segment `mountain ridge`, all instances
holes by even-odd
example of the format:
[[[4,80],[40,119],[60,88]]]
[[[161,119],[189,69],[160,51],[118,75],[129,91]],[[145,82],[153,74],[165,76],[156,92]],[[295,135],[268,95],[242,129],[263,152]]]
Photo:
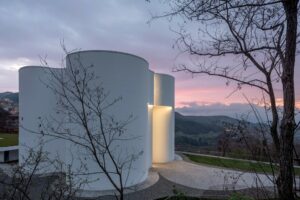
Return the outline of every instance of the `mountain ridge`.
[[[0,93],[0,100],[8,99],[17,104],[19,100],[19,93],[17,92],[11,92],[8,91]]]

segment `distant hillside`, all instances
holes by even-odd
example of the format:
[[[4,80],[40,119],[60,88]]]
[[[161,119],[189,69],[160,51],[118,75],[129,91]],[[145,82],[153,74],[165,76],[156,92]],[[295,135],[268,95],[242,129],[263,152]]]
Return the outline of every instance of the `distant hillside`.
[[[6,92],[2,92],[4,93],[0,93],[0,100],[3,99],[7,98],[8,99],[9,99],[15,103],[17,104],[19,100],[18,94],[20,93]]]
[[[227,125],[234,125],[238,123],[237,119],[226,116],[185,116],[181,114],[176,112],[175,115],[175,144],[178,146],[184,146],[189,145],[187,146],[204,147],[216,147],[220,134],[223,132]],[[256,133],[260,130],[258,124],[248,122],[247,128],[250,133]],[[300,127],[296,130],[295,139],[295,143],[300,144]],[[270,134],[266,134],[267,139],[271,140]],[[268,131],[267,124],[265,124],[266,128],[266,131]]]
[[[234,124],[239,123],[237,119],[226,116],[185,116],[175,111],[175,141],[176,145],[181,145],[204,146],[215,146],[217,142],[219,136],[224,130],[225,124]],[[8,92],[4,92],[0,94],[0,100],[6,98],[11,100],[14,104],[14,106],[18,106],[18,100],[19,102],[18,93]],[[299,128],[297,133],[295,136],[295,141],[300,143],[300,132]],[[250,127],[254,127],[257,125],[249,122]]]
[[[238,123],[238,120],[227,116],[185,116],[180,114],[180,113],[175,112],[175,142],[177,146],[180,145],[203,146],[216,146],[218,140],[218,136],[222,133],[228,124],[234,125]],[[249,123],[250,127],[254,127],[255,124]]]
[[[176,120],[175,126],[175,130],[178,131],[184,132],[189,135],[208,134],[206,133],[213,132],[219,132],[223,131],[225,122],[226,123],[235,124],[239,121],[238,120],[227,116],[185,116],[180,114],[176,112],[175,115],[175,122]]]

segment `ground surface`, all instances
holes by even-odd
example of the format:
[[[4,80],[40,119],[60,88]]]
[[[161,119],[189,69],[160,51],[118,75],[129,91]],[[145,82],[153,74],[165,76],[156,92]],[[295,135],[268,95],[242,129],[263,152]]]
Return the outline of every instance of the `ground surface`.
[[[193,188],[205,190],[236,190],[250,188],[258,186],[256,185],[267,187],[273,187],[274,185],[272,181],[271,182],[272,177],[262,174],[258,174],[246,172],[231,170],[227,169],[215,168],[210,166],[200,165],[184,161],[175,161],[165,164],[155,164],[154,169],[158,171],[161,175],[170,181]]]
[[[260,197],[263,198],[272,196],[272,192],[267,190],[265,191],[256,187],[259,179],[264,185],[265,188],[273,185],[266,175],[260,175],[231,170],[196,164],[181,160],[177,160],[166,164],[153,164],[153,171],[159,172],[160,177],[157,183],[146,189],[127,194],[125,199],[136,200],[142,199],[151,200],[174,195],[174,189],[179,192],[191,197],[198,197],[214,199],[228,199],[229,196],[238,191],[238,192],[248,196]],[[115,198],[112,196],[103,196],[96,199],[111,200]]]
[[[200,197],[204,199],[208,199],[212,200],[219,199],[228,199],[232,194],[236,192],[237,191],[223,191],[205,190],[197,189],[184,186],[170,181],[162,176],[160,176],[160,178],[158,182],[154,185],[146,189],[142,190],[132,193],[126,195],[125,198],[127,200],[150,200],[159,199],[164,197],[173,196],[174,194],[174,190],[183,194],[190,197]],[[239,190],[239,194],[240,193],[247,196],[256,196],[258,192],[262,192],[259,190],[255,190],[246,189],[242,190]],[[115,196],[104,196],[102,197],[95,198],[98,200],[115,200]]]
[[[10,134],[0,133],[0,147],[2,147],[13,146],[18,145],[18,134]]]
[[[259,184],[264,183],[264,187],[272,186],[272,183],[267,176],[261,174],[259,175],[251,173],[232,170],[196,164],[182,160],[178,160],[165,164],[154,164],[152,171],[159,173],[159,180],[154,184],[146,188],[126,194],[125,199],[132,200],[138,200],[142,199],[147,200],[157,199],[168,196],[174,196],[174,189],[178,192],[185,194],[186,196],[199,197],[208,197],[213,199],[218,198],[226,199],[233,193],[237,191],[246,195],[266,197],[264,192],[256,187]],[[43,177],[35,180],[32,188],[31,189],[31,194],[35,197],[32,199],[39,199],[39,193],[47,182],[47,177]],[[87,199],[93,199],[110,200],[116,197],[108,195],[95,198],[77,198],[78,200]],[[8,172],[11,167],[9,167],[10,164],[0,165],[3,171]]]

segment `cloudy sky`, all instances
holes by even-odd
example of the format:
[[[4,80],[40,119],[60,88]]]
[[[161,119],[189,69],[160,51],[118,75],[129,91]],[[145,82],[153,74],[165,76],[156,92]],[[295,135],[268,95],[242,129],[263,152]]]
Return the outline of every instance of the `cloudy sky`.
[[[152,14],[160,13],[167,8],[157,1],[151,3],[141,0],[113,0],[103,1],[89,0],[85,1],[71,0],[35,1],[31,0],[21,1],[10,0],[2,2],[0,8],[0,92],[9,91],[18,91],[18,69],[25,65],[40,65],[40,57],[46,57],[49,64],[55,67],[60,67],[63,54],[60,44],[62,39],[69,50],[76,49],[86,50],[91,49],[101,49],[122,51],[138,55],[148,60],[151,68],[157,72],[172,74],[176,79],[176,108],[185,114],[204,115],[226,114],[233,116],[241,112],[246,112],[249,107],[245,100],[244,94],[251,100],[258,99],[260,94],[253,89],[247,88],[228,97],[234,87],[226,87],[223,80],[215,78],[202,76],[193,78],[188,74],[172,72],[172,68],[179,64],[187,62],[188,58],[180,55],[178,51],[172,47],[177,35],[170,30],[177,26],[177,22],[170,23],[166,20],[157,20],[147,23],[150,19]],[[299,84],[300,71],[297,60],[296,81],[298,107],[300,107],[300,99]]]

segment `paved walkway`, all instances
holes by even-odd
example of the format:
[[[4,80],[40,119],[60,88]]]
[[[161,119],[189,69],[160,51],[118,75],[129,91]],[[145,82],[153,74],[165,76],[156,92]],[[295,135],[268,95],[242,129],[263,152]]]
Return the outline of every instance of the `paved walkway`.
[[[227,196],[234,190],[239,190],[244,193],[253,194],[253,187],[257,188],[257,186],[272,187],[273,185],[272,181],[265,175],[258,175],[251,173],[231,170],[196,164],[182,160],[178,160],[165,164],[154,164],[151,174],[150,179],[125,195],[125,199],[135,200],[142,199],[149,200],[174,195],[173,191],[174,187],[179,191],[184,193],[188,196],[194,196],[198,197],[203,196],[207,197],[210,196]],[[107,200],[114,199],[116,198],[108,193],[96,194],[89,194],[91,195],[82,194],[78,196],[88,196],[92,199],[100,199]],[[9,172],[11,168],[6,164],[1,166],[3,171]],[[43,187],[42,181],[38,180],[39,187]],[[262,194],[262,191],[255,189],[256,193]],[[39,191],[38,187],[34,186],[33,190]],[[105,195],[97,198],[98,195]],[[85,199],[87,198],[82,198],[78,197],[78,199]],[[159,180],[157,179],[159,174]]]
[[[180,160],[178,160],[165,164],[154,164],[153,168],[161,175],[170,181],[189,187],[198,189],[207,190],[236,190],[257,187],[273,187],[272,176],[267,176],[267,175],[251,173],[219,168],[214,168],[214,167],[196,164]]]
[[[125,199],[136,200],[142,199],[146,200],[150,200],[174,195],[173,189],[175,188],[178,191],[188,196],[201,197],[228,197],[233,192],[237,190],[241,193],[255,197],[260,197],[262,198],[271,197],[273,183],[269,180],[267,176],[230,170],[195,164],[181,160],[177,160],[166,164],[153,164],[153,170],[159,173],[160,177],[158,182],[150,187],[125,195]],[[109,200],[114,199],[114,196],[102,196],[97,199]],[[265,188],[271,190],[268,192],[257,188],[256,185],[262,186],[259,182],[263,184]]]
[[[157,172],[160,176],[159,181],[155,184],[147,188],[125,195],[125,199],[136,200],[142,199],[146,200],[150,200],[174,195],[174,188],[178,191],[188,196],[201,197],[212,197],[216,198],[221,197],[227,197],[237,190],[243,194],[255,197],[265,198],[272,197],[273,184],[269,177],[265,175],[237,171],[196,164],[186,161],[178,159],[177,160],[166,164],[154,164],[152,170]],[[97,199],[109,200],[114,199],[114,196],[102,196]],[[256,188],[264,186],[266,190]]]

